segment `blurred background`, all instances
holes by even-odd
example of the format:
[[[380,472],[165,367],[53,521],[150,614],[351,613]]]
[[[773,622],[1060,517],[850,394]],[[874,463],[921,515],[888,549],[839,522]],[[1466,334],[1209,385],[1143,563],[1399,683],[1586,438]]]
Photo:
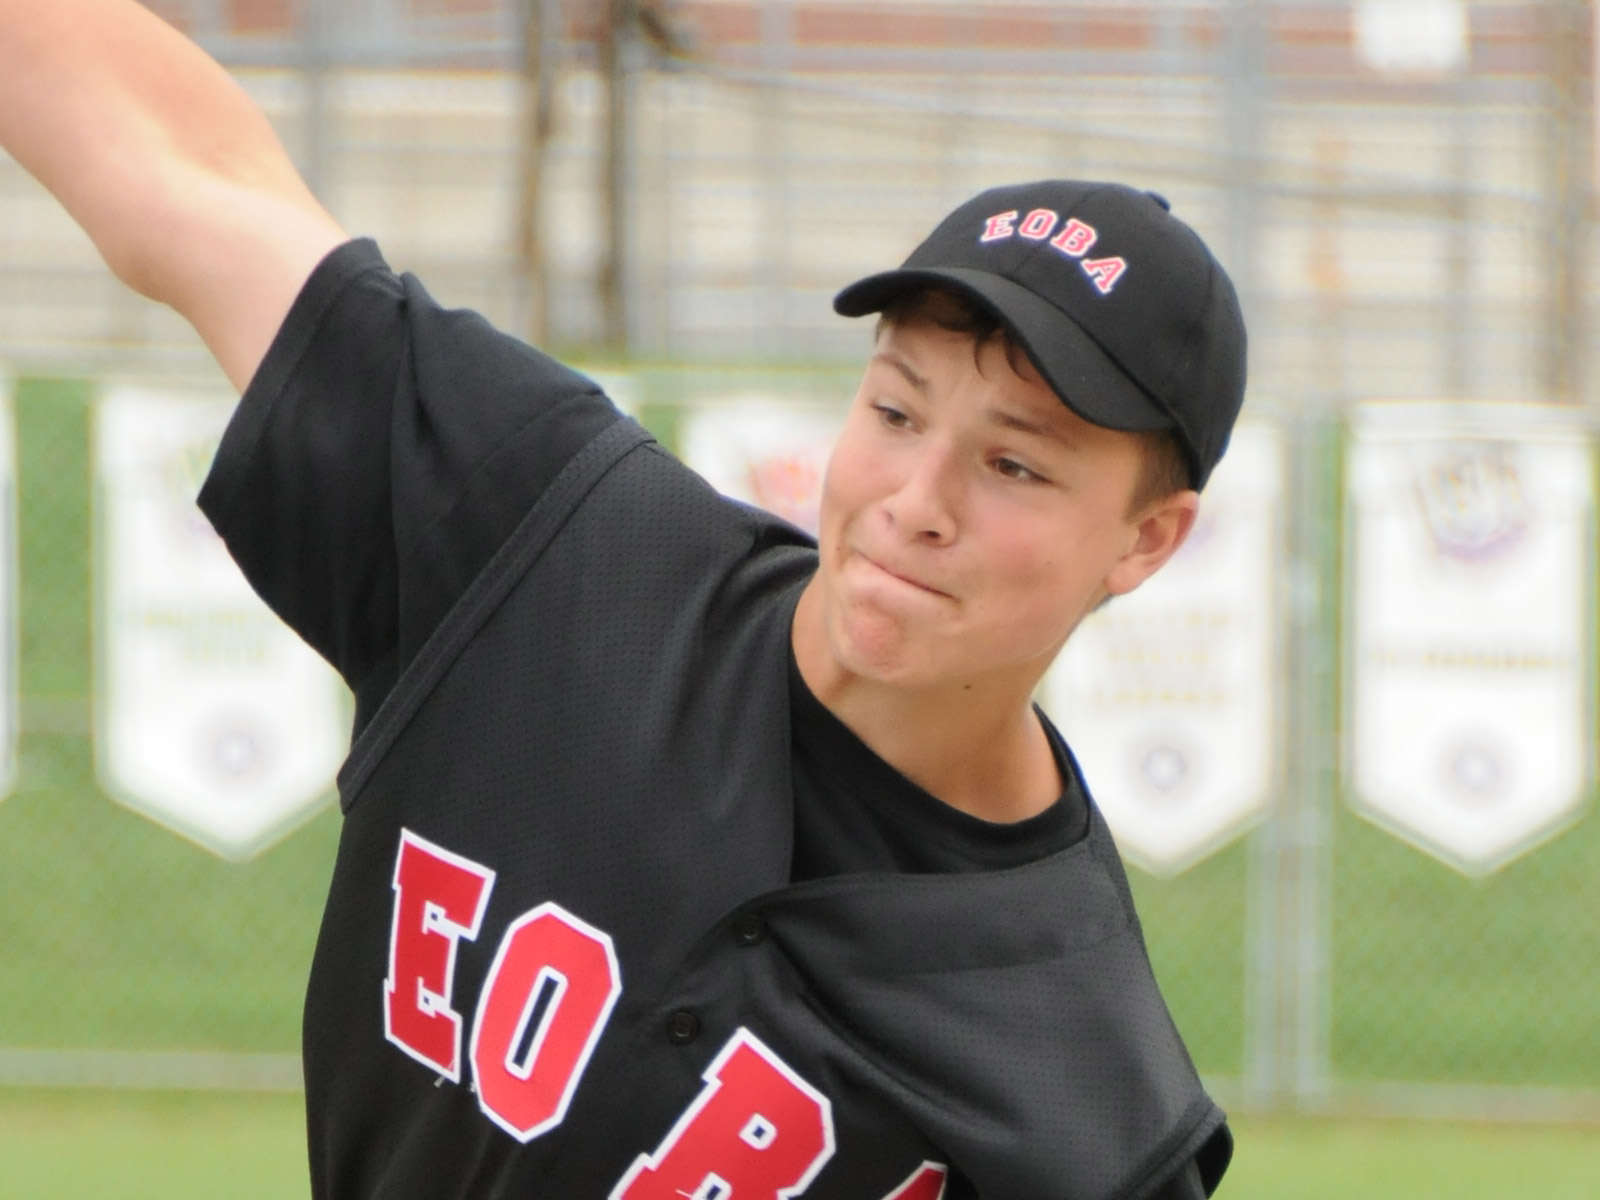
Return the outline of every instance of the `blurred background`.
[[[1040,697],[1067,731],[1129,858],[1156,970],[1199,1066],[1242,1130],[1225,1196],[1600,1197],[1600,822],[1594,816],[1596,276],[1595,5],[1582,0],[155,0],[151,6],[223,61],[268,113],[322,201],[433,291],[574,362],[718,485],[806,523],[828,438],[871,336],[828,304],[842,284],[898,261],[945,211],[985,186],[1047,176],[1115,179],[1158,191],[1204,236],[1239,286],[1252,339],[1248,423],[1215,486],[1215,528],[1178,567],[1189,585],[1112,605]],[[207,535],[140,508],[161,485],[192,496],[230,398],[185,324],[121,287],[52,200],[0,156],[0,390],[5,420],[6,797],[0,821],[0,1196],[305,1195],[297,1111],[299,1001],[339,827],[322,758],[266,782],[269,734],[214,719],[216,671],[263,676],[236,710],[335,712],[326,681],[290,680],[245,602],[184,558]],[[117,405],[171,433],[128,466]],[[210,739],[187,777],[158,733],[186,720]]]

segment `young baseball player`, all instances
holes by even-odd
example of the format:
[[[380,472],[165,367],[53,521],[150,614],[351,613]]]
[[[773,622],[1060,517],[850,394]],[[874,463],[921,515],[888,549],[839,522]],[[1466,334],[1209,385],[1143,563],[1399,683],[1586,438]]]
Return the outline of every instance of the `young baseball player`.
[[[1082,616],[1156,571],[1183,542],[1243,396],[1245,338],[1231,284],[1202,244],[1158,197],[1115,185],[1049,181],[987,191],[950,214],[901,267],[848,286],[834,302],[842,314],[882,316],[826,480],[819,540],[713,493],[579,375],[391,272],[372,242],[351,240],[303,187],[265,121],[202,52],[126,0],[0,0],[0,141],[63,201],[124,280],[190,318],[244,394],[200,501],[254,586],[348,681],[358,699],[353,749],[339,780],[344,830],[306,1000],[303,1048],[315,1196],[691,1200],[1181,1200],[1211,1194],[1231,1152],[1223,1115],[1204,1093],[1153,981],[1120,862],[1064,743],[1030,701],[1035,685]]]

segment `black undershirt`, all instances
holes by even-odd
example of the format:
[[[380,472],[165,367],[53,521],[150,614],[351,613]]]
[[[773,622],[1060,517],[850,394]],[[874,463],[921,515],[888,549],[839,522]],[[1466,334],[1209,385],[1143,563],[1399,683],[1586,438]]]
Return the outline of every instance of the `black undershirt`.
[[[1023,865],[1065,848],[1087,835],[1088,813],[1084,791],[1062,739],[1040,713],[1064,787],[1058,802],[1035,816],[1012,823],[992,823],[952,807],[922,789],[883,760],[813,695],[790,654],[789,667],[795,822],[792,880],[797,881],[855,872],[944,873],[973,872]]]

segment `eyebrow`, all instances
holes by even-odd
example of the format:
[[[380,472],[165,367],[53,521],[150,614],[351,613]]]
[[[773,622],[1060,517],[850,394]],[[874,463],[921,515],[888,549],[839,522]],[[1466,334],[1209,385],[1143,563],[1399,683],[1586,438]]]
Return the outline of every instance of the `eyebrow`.
[[[931,390],[930,381],[916,371],[907,363],[897,356],[884,351],[878,351],[873,354],[873,360],[882,362],[896,369],[914,389],[924,396],[930,395]]]
[[[1029,419],[1008,411],[991,407],[986,414],[988,420],[1003,427],[1058,441],[1065,441],[1060,432],[1043,422]]]

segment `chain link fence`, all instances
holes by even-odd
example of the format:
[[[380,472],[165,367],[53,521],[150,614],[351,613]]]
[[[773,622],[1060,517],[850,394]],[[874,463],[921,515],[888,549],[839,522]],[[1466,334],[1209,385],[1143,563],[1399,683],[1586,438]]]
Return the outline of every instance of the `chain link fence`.
[[[1486,877],[1464,875],[1355,814],[1345,793],[1347,415],[1361,400],[1540,401],[1595,411],[1591,7],[1576,0],[1162,3],[723,0],[656,4],[638,0],[166,0],[154,6],[237,70],[332,211],[435,291],[596,370],[671,445],[695,401],[763,395],[823,410],[841,405],[868,334],[830,313],[835,288],[901,257],[935,218],[980,187],[1044,175],[1115,178],[1160,191],[1213,244],[1241,287],[1252,336],[1251,408],[1284,444],[1274,785],[1260,823],[1173,877],[1133,872],[1153,957],[1198,1064],[1229,1098],[1261,1107],[1600,1120],[1600,824],[1590,815]],[[17,378],[21,737],[16,790],[0,807],[0,897],[11,917],[0,939],[0,1079],[294,1087],[299,997],[338,825],[328,813],[245,864],[228,864],[104,799],[93,769],[90,419],[105,378],[205,375],[203,350],[179,320],[120,289],[65,217],[11,164],[0,160],[0,355]]]

